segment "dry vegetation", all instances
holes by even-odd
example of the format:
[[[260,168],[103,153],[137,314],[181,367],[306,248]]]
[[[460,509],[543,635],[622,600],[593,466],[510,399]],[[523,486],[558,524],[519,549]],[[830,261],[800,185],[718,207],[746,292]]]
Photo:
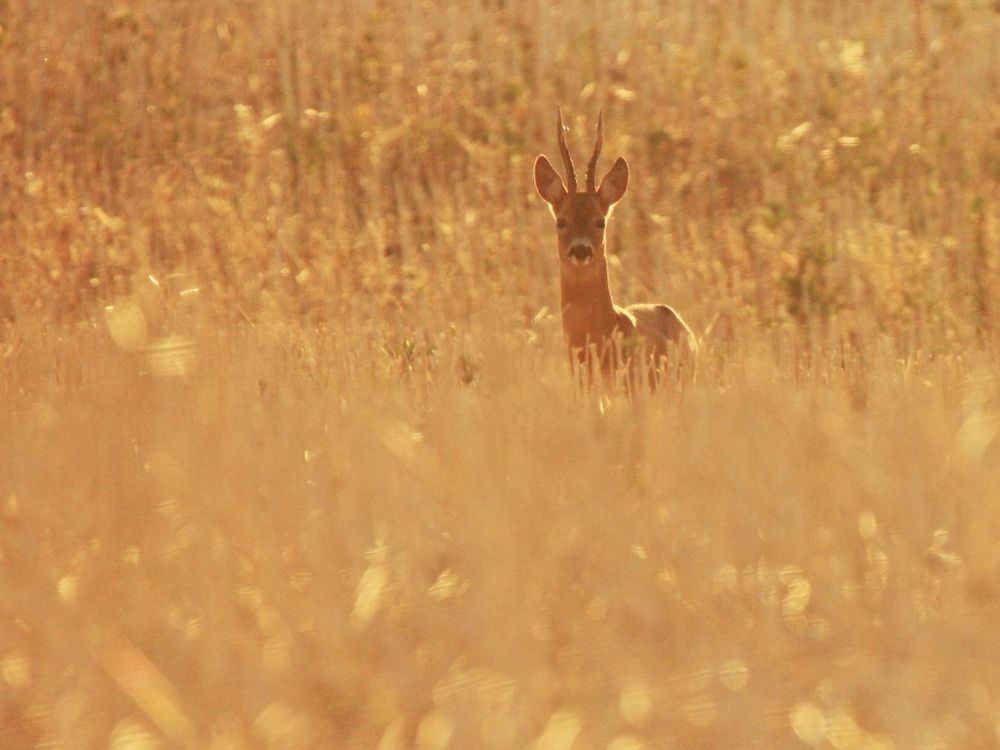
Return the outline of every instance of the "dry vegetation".
[[[1000,6],[980,0],[504,2],[249,0],[0,0],[0,747],[7,748],[609,748],[983,748],[1000,744],[1000,390],[996,333],[1000,280]],[[629,158],[634,181],[610,228],[613,290],[620,301],[670,300],[705,336],[698,384],[634,397],[577,391],[568,376],[559,328],[552,220],[531,187],[530,164],[539,150],[554,154],[554,106],[569,113],[579,150],[602,106],[608,126],[605,153]]]

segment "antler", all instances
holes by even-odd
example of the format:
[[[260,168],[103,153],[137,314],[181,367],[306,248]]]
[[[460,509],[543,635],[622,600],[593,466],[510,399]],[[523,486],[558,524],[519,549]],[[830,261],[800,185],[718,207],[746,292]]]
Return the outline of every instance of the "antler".
[[[561,113],[561,109],[557,109],[557,133],[559,148],[566,166],[568,183],[567,187],[570,194],[575,193],[577,188],[576,176],[571,156],[566,141],[565,133],[566,129],[563,123]]]
[[[586,178],[587,191],[591,193],[596,192],[596,168],[598,159],[600,155],[603,143],[603,111],[601,111],[598,119],[596,140],[593,153],[587,167]]]

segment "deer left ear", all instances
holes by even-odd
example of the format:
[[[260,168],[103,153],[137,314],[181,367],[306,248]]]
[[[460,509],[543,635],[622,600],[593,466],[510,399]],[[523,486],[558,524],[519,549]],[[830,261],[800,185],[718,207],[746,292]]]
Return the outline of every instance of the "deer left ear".
[[[554,208],[567,195],[567,191],[559,175],[544,155],[539,155],[535,161],[534,170],[534,178],[536,189],[541,197]]]
[[[601,200],[609,207],[621,200],[627,189],[629,177],[629,168],[624,158],[619,157],[603,179],[597,192]]]

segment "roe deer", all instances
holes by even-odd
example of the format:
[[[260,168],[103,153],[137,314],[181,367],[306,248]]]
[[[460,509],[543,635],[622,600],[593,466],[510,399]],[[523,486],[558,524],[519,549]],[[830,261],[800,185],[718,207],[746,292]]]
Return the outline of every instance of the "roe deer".
[[[560,110],[557,115],[557,134],[559,147],[567,172],[567,186],[544,155],[539,155],[534,164],[534,180],[537,191],[548,204],[555,219],[560,267],[562,324],[571,357],[589,371],[595,357],[606,375],[620,365],[625,365],[633,376],[637,365],[649,368],[651,383],[666,373],[668,367],[688,365],[692,369],[698,346],[696,338],[677,312],[665,304],[635,304],[623,308],[613,303],[610,291],[605,242],[605,227],[613,206],[625,195],[630,171],[624,158],[619,157],[597,187],[595,179],[597,163],[603,143],[603,115],[599,116],[595,146],[587,168],[585,190],[578,191],[574,168],[565,136],[565,129]]]

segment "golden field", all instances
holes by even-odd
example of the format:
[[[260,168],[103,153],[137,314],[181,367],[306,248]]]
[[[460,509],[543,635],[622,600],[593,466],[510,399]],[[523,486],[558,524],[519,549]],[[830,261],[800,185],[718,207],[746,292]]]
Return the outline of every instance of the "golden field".
[[[1000,746],[1000,393],[997,328],[1000,292],[1000,6],[980,0],[810,0],[410,3],[403,0],[137,0],[127,3],[0,0],[0,748],[381,748],[608,748],[980,748]],[[608,227],[613,293],[619,302],[669,301],[703,338],[696,382],[632,396],[575,387],[561,339],[553,222],[530,180],[536,153],[555,155],[555,106],[563,106],[579,166],[602,108],[606,127],[603,168],[621,153],[633,169],[630,189]]]

